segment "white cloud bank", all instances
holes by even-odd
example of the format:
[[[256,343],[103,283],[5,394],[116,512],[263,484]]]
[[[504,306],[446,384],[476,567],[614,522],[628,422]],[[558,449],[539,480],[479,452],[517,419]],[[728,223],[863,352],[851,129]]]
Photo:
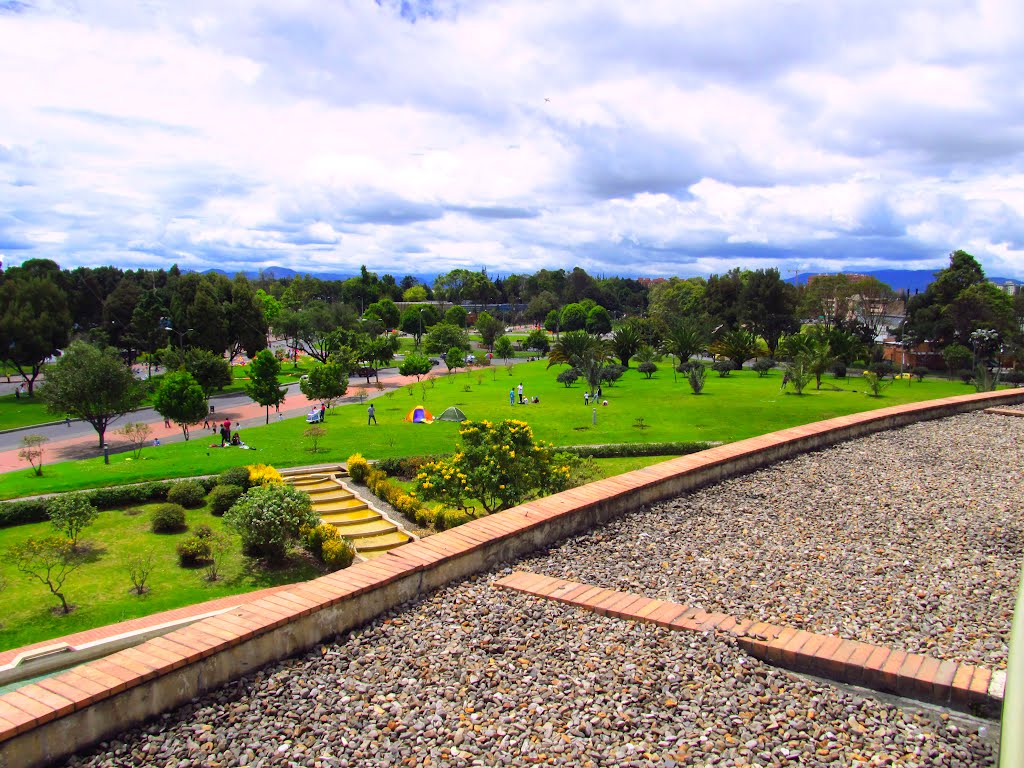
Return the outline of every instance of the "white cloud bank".
[[[629,2],[303,2],[41,2],[0,0],[0,250],[6,263],[47,256],[66,266],[107,264],[237,269],[272,265],[350,273],[361,265],[398,275],[483,267],[494,273],[580,265],[599,275],[704,274],[736,266],[798,269],[934,268],[959,246],[976,253],[991,274],[1024,277],[1024,92],[1017,86],[1024,61],[1024,6],[1012,0],[871,2],[717,0]]]

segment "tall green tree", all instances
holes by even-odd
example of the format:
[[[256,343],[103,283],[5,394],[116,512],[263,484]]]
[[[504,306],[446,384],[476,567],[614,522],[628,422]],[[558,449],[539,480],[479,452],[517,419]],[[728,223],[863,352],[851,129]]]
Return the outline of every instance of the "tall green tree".
[[[450,348],[457,347],[467,353],[471,348],[469,337],[465,330],[456,326],[445,323],[439,323],[432,327],[425,341],[424,349],[429,354],[435,354],[446,355]]]
[[[269,406],[278,406],[285,400],[286,390],[279,386],[277,379],[282,365],[269,350],[261,350],[253,359],[248,369],[250,381],[245,384],[245,393],[250,399],[266,408],[266,423],[269,424]]]
[[[185,370],[199,383],[208,398],[216,390],[221,390],[232,383],[233,379],[231,367],[223,357],[205,349],[196,348],[178,349],[172,348],[164,351],[160,357],[168,371]]]
[[[590,393],[594,394],[601,383],[601,373],[611,356],[610,348],[607,343],[580,330],[564,333],[553,346],[548,358],[548,367],[561,364],[570,366],[578,370],[588,383]]]
[[[796,287],[782,280],[776,268],[754,270],[748,275],[740,296],[739,321],[764,340],[769,355],[773,358],[780,339],[784,334],[797,332],[800,326],[797,316],[799,293]]]
[[[68,343],[72,322],[65,293],[53,279],[16,273],[6,276],[0,286],[0,357],[9,361],[26,383],[29,396],[33,396],[36,382],[45,361]]]
[[[704,296],[706,288],[705,281],[700,278],[684,279],[673,277],[667,280],[656,283],[651,287],[649,294],[649,302],[650,314],[667,326],[679,318],[699,315],[702,311]]]
[[[745,280],[748,273],[743,273],[739,268],[735,268],[723,275],[713,275],[707,280],[704,290],[703,304],[706,314],[710,317],[713,324],[728,329],[738,327],[741,310],[741,299],[744,289]]]
[[[300,390],[310,401],[322,401],[328,408],[333,407],[334,402],[344,397],[347,392],[349,384],[348,369],[332,359],[325,363],[313,366],[309,371],[306,378],[300,382]]]
[[[420,353],[412,352],[405,356],[399,367],[399,373],[403,376],[415,376],[418,382],[421,376],[429,372],[432,368],[432,364],[430,360],[426,355]]]
[[[183,370],[166,373],[153,396],[153,407],[160,415],[177,423],[181,428],[186,442],[190,439],[189,426],[203,420],[208,415],[208,399],[202,387],[191,374]]]
[[[242,352],[251,357],[261,350],[267,348],[267,338],[269,330],[269,324],[263,313],[263,303],[257,297],[250,282],[242,275],[238,275],[231,284],[230,299],[226,308],[226,319],[229,362],[233,360]]]
[[[493,351],[494,341],[505,332],[505,327],[503,323],[488,312],[484,311],[479,314],[476,321],[475,326],[477,330],[481,335],[483,344],[488,347],[489,351]]]
[[[109,347],[102,348],[82,342],[72,342],[57,363],[48,367],[46,380],[39,390],[40,397],[51,413],[79,418],[91,424],[98,434],[100,449],[105,445],[105,433],[110,423],[138,407],[145,398],[145,389],[116,349]]]
[[[634,324],[627,322],[615,330],[611,339],[611,347],[623,366],[628,368],[630,359],[644,343],[644,342]]]

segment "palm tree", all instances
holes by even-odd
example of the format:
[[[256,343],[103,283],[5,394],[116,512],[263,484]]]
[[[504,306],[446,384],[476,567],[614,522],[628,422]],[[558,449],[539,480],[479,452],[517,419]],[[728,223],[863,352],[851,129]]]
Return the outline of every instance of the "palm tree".
[[[615,330],[612,336],[611,343],[612,348],[615,354],[620,360],[623,366],[628,368],[630,358],[634,356],[639,348],[643,344],[643,340],[634,325],[627,323]]]
[[[578,370],[587,381],[592,395],[601,383],[601,371],[610,359],[610,351],[607,343],[583,331],[571,331],[562,334],[553,346],[548,358],[548,368],[557,364],[569,365]]]
[[[737,370],[742,369],[743,363],[763,352],[767,352],[766,346],[756,335],[742,328],[738,328],[726,332],[710,345],[709,351],[714,355],[726,358],[734,363]]]
[[[686,363],[691,357],[704,351],[707,347],[709,334],[705,325],[699,321],[692,318],[681,318],[672,324],[667,333],[662,345],[664,352],[676,357],[679,365]]]

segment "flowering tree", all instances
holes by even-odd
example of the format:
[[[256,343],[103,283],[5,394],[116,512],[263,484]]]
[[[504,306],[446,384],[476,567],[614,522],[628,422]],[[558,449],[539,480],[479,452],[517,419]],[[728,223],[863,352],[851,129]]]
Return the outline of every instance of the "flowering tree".
[[[417,477],[417,493],[422,499],[435,500],[465,510],[475,509],[470,500],[476,500],[486,513],[490,513],[510,508],[536,496],[563,490],[570,485],[570,468],[555,461],[551,445],[535,441],[529,424],[516,420],[505,420],[495,425],[489,421],[465,422],[460,430],[463,448],[453,455],[424,465]]]

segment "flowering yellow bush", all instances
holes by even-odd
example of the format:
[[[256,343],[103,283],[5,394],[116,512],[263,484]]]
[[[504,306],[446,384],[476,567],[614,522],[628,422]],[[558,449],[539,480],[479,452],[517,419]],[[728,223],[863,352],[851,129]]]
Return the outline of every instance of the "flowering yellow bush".
[[[250,486],[256,486],[276,484],[283,484],[283,478],[279,472],[272,466],[263,464],[248,465]]]
[[[366,459],[360,454],[356,453],[348,458],[346,464],[348,469],[349,475],[354,482],[364,484],[369,472],[369,465]]]

